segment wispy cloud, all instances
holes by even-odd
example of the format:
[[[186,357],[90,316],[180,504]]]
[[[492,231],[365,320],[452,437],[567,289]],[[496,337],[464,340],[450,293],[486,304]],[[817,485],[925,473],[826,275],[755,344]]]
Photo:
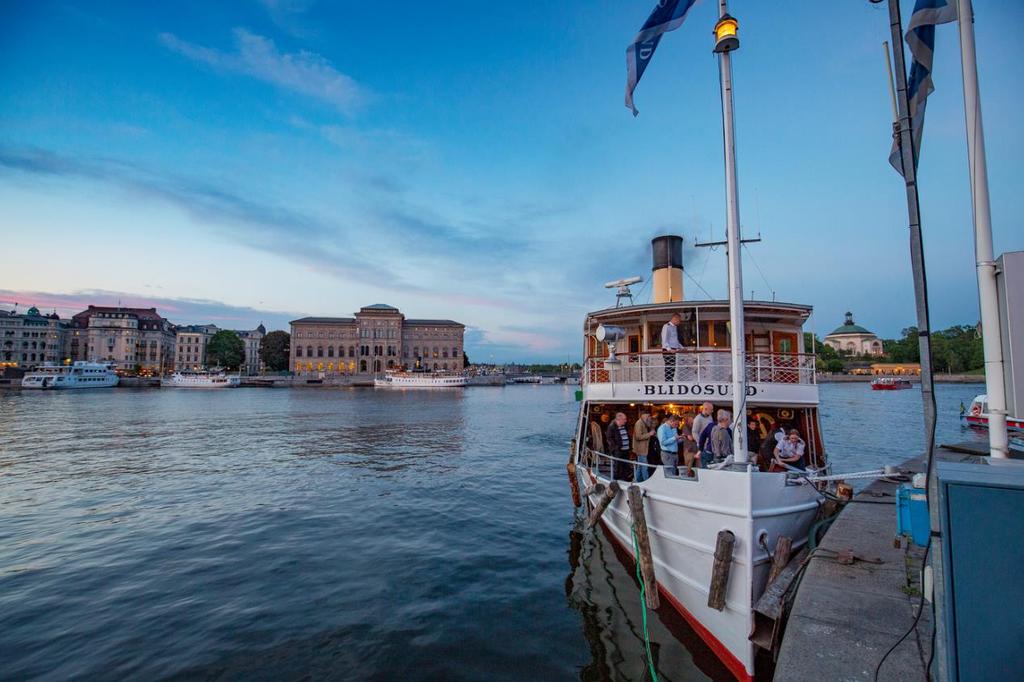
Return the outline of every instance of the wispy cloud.
[[[168,49],[220,71],[239,73],[270,83],[280,88],[322,101],[349,115],[355,113],[369,98],[369,93],[351,77],[335,68],[329,61],[320,55],[304,50],[292,53],[282,53],[271,39],[253,33],[244,28],[236,28],[233,32],[236,50],[228,52],[188,42],[170,33],[160,33],[159,39]]]
[[[528,263],[532,255],[532,245],[499,220],[492,225],[447,220],[423,208],[403,203],[391,196],[381,203],[368,202],[360,214],[328,218],[252,198],[236,190],[197,179],[168,174],[118,159],[61,155],[35,148],[8,148],[0,144],[0,169],[44,177],[73,178],[110,183],[148,198],[156,198],[183,210],[239,244],[285,258],[316,271],[347,281],[359,279],[385,290],[417,293],[422,296],[500,309],[532,310],[534,304],[520,298],[521,286],[514,279],[514,269],[506,267],[510,258]],[[402,251],[400,262],[381,253],[382,245]],[[485,279],[489,283],[485,291],[478,284]]]
[[[160,314],[177,324],[198,324],[213,323],[225,328],[250,329],[262,323],[269,329],[288,329],[288,322],[303,315],[297,312],[264,310],[247,306],[234,305],[215,300],[148,296],[144,294],[94,289],[88,289],[65,293],[0,289],[0,309],[12,309],[17,302],[19,311],[35,306],[45,313],[54,310],[63,317],[69,317],[85,309],[90,305],[156,308]]]

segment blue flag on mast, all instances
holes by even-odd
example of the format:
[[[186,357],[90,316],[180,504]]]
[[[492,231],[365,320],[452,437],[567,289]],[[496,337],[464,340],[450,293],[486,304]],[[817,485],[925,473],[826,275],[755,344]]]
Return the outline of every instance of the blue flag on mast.
[[[934,90],[931,74],[935,41],[935,25],[957,21],[957,10],[954,0],[917,0],[905,35],[905,39],[910,50],[912,58],[908,88],[908,95],[915,163],[919,156],[924,120],[926,99]],[[888,162],[903,176],[904,174],[901,154],[898,138],[894,139]]]
[[[625,105],[631,109],[634,116],[639,114],[633,102],[633,93],[664,33],[674,30],[682,24],[690,10],[697,0],[658,0],[656,6],[633,41],[627,48],[627,79],[625,97]]]

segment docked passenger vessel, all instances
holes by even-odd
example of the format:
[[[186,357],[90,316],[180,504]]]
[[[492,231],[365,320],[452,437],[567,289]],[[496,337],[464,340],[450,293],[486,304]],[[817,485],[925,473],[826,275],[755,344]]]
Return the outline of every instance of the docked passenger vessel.
[[[169,377],[162,379],[161,387],[184,388],[203,388],[207,389],[234,388],[240,386],[240,377],[236,375],[229,375],[222,371],[202,371],[198,372],[175,372]]]
[[[374,387],[393,388],[459,388],[467,385],[467,379],[466,375],[440,372],[409,372],[396,371],[388,372],[382,377],[375,377],[374,382]]]
[[[794,552],[803,545],[823,497],[801,472],[768,473],[757,468],[752,455],[694,470],[694,477],[667,476],[662,467],[649,467],[650,478],[640,483],[619,482],[619,486],[637,485],[641,488],[659,593],[687,620],[739,680],[753,677],[755,649],[749,638],[753,625],[752,607],[765,588],[772,558],[767,548],[775,547],[779,535],[792,539]],[[653,303],[599,310],[588,315],[583,328],[586,358],[582,379],[583,399],[575,436],[576,482],[592,510],[610,481],[611,465],[603,434],[616,413],[625,412],[630,436],[640,414],[647,411],[660,421],[672,413],[684,418],[697,413],[704,401],[733,412],[732,344],[729,301],[687,301],[682,298],[682,241],[678,236],[654,239],[655,257]],[[754,423],[761,438],[772,438],[772,426],[798,429],[805,442],[808,468],[823,469],[825,457],[818,417],[818,395],[814,356],[805,352],[802,329],[811,312],[810,306],[777,302],[744,301],[745,411],[736,422],[741,430]],[[722,529],[733,532],[735,542],[724,607],[721,611],[707,606],[717,536]],[[632,518],[625,494],[619,494],[602,514],[601,523],[626,552],[633,554]],[[665,354],[660,347],[661,329],[675,312],[682,316],[677,335],[685,350]],[[636,469],[641,465],[631,462],[625,468]]]
[[[24,376],[22,380],[22,387],[29,389],[69,389],[102,388],[112,387],[118,384],[119,378],[109,364],[77,361],[70,365],[45,365]]]

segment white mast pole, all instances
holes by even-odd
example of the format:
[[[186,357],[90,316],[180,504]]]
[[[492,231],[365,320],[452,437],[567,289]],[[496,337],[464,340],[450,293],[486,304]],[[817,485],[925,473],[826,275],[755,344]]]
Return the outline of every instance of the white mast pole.
[[[743,290],[741,266],[741,244],[734,131],[733,90],[730,51],[719,52],[720,63],[727,209],[727,252],[728,260],[731,342],[731,352],[734,461],[742,464],[748,462],[745,412],[746,390],[745,336],[744,325]],[[727,16],[727,0],[719,0],[720,18]]]
[[[966,132],[972,197],[977,279],[979,291],[988,410],[990,456],[998,458],[1008,458],[1007,415],[1002,347],[996,278],[996,267],[993,248],[985,147],[975,47],[972,4],[969,0],[958,0],[959,31],[961,44]]]

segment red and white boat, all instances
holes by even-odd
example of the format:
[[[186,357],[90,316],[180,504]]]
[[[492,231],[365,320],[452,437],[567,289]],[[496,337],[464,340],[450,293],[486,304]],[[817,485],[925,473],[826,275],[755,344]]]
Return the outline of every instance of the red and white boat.
[[[913,387],[912,383],[908,379],[896,377],[884,377],[871,380],[871,386],[872,390],[898,390],[909,389]]]
[[[968,425],[987,429],[989,421],[987,395],[983,394],[977,396],[973,399],[970,408],[962,416]],[[1024,433],[1024,419],[1007,415],[1007,430],[1011,432],[1019,432]]]

